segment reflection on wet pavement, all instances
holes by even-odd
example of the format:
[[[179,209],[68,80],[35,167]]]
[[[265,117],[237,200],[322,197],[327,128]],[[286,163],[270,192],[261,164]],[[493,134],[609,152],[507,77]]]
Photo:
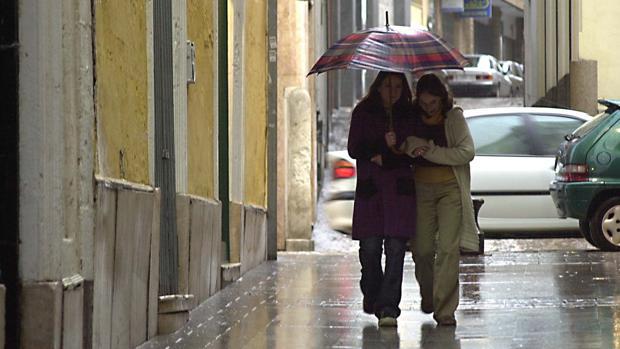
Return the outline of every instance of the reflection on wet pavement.
[[[375,318],[362,312],[359,285],[359,266],[356,254],[281,253],[278,260],[264,263],[218,293],[191,313],[190,322],[175,334],[158,337],[139,348],[429,348],[620,348],[620,254],[579,250],[581,251],[491,252],[483,256],[463,256],[461,263],[461,304],[456,314],[458,324],[456,328],[436,327],[431,315],[423,314],[419,309],[418,287],[414,280],[414,267],[410,257],[406,259],[402,306],[403,311],[397,329],[378,329]]]
[[[564,251],[587,250],[596,250],[596,248],[591,245],[583,238],[546,238],[524,239],[493,239],[485,238],[485,253],[504,251],[509,252],[536,251]]]

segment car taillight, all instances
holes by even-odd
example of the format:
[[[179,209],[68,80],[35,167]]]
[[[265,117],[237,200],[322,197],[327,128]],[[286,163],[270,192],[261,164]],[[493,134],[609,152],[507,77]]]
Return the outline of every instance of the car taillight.
[[[483,74],[479,75],[476,75],[476,80],[493,80],[493,76],[490,74]]]
[[[334,167],[333,173],[333,177],[337,179],[350,178],[354,176],[355,176],[355,169],[354,165],[350,162],[345,160],[340,160],[335,162]]]
[[[589,180],[588,173],[588,166],[585,164],[569,164],[562,166],[559,170],[557,174],[558,180],[568,182],[580,182]]]

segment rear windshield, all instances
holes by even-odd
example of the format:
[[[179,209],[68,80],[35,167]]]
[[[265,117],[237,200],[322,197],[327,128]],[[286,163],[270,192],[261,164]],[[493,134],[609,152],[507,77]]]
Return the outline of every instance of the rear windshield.
[[[602,113],[597,115],[590,120],[586,122],[576,129],[573,133],[574,137],[577,138],[581,137],[585,135],[598,125],[606,120],[610,115],[611,114],[606,113]]]
[[[470,65],[470,66],[475,67],[478,65],[478,61],[480,60],[480,56],[467,56],[466,58],[468,61]]]

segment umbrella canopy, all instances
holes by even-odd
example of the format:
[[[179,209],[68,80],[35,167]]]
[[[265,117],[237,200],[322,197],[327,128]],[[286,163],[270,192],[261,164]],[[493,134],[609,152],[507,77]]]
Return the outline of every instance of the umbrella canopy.
[[[422,28],[386,25],[382,27],[371,28],[360,32],[353,33],[344,37],[326,51],[313,66],[308,75],[336,69],[366,69],[396,72],[415,72],[443,69],[462,69],[468,62],[457,49],[452,47],[441,38]]]

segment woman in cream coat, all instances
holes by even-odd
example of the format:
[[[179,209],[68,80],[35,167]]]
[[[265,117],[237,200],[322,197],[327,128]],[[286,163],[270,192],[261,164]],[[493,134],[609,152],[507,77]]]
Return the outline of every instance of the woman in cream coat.
[[[460,248],[477,251],[478,239],[470,190],[470,172],[469,165],[475,154],[473,141],[460,107],[454,107],[448,90],[438,77],[432,74],[428,74],[421,77],[417,83],[414,105],[416,118],[413,137],[409,137],[401,149],[416,159],[414,166],[414,175],[416,186],[417,218],[417,235],[411,240],[416,278],[419,284],[422,299],[421,310],[426,313],[432,313],[438,324],[445,326],[456,326],[456,320],[454,314],[459,303],[459,266]]]

